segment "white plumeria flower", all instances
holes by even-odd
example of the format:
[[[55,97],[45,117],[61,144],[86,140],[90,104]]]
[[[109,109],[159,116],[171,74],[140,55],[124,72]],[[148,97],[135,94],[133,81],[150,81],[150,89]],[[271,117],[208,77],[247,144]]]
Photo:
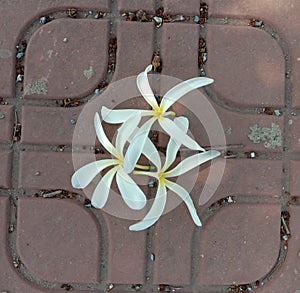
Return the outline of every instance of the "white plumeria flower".
[[[166,111],[179,99],[192,90],[212,83],[213,79],[202,77],[196,77],[180,83],[167,92],[162,99],[162,100],[159,106],[156,99],[149,84],[147,73],[152,70],[152,65],[149,65],[145,70],[137,76],[137,85],[142,95],[146,101],[152,108],[152,110],[144,110],[128,109],[112,110],[102,106],[101,113],[105,122],[112,123],[122,123],[128,119],[128,117],[137,111],[141,111],[141,116],[152,116],[138,131],[132,141],[125,156],[124,163],[124,171],[130,173],[135,167],[135,165],[139,158],[151,127],[155,121],[158,121],[163,130],[174,140],[179,142],[189,148],[194,150],[205,151],[196,141],[191,138],[179,127],[170,119],[166,116],[175,116],[175,113],[171,111]]]
[[[138,231],[146,229],[153,225],[159,219],[163,212],[167,198],[167,189],[169,189],[178,195],[185,203],[195,224],[198,226],[202,226],[201,222],[198,216],[192,200],[187,190],[178,184],[169,180],[169,178],[176,177],[185,173],[199,165],[200,165],[220,155],[220,152],[213,150],[206,151],[199,153],[187,158],[181,162],[171,170],[167,171],[175,159],[180,146],[174,139],[170,139],[167,147],[165,163],[161,167],[161,160],[153,162],[157,169],[156,172],[136,171],[132,173],[151,176],[158,180],[158,189],[152,206],[146,216],[139,222],[129,227],[130,231]],[[186,132],[188,128],[188,119],[184,117],[179,117],[173,120],[175,124]],[[147,156],[147,150],[143,149],[143,153]]]
[[[109,193],[111,184],[114,176],[116,176],[117,185],[123,199],[128,206],[129,207],[135,210],[142,209],[146,203],[146,198],[143,192],[129,175],[123,170],[124,156],[123,150],[126,142],[130,137],[140,121],[141,112],[136,111],[131,118],[125,121],[119,129],[116,138],[116,147],[114,147],[107,137],[102,126],[98,112],[95,115],[94,120],[94,124],[97,136],[100,142],[104,147],[114,158],[112,159],[105,159],[93,162],[86,165],[77,170],[73,175],[71,179],[72,186],[75,188],[85,188],[95,177],[99,173],[106,168],[113,166],[100,180],[93,193],[91,201],[92,205],[97,208],[103,208],[107,200]],[[143,168],[143,165],[138,167]],[[149,169],[146,166],[145,169]]]

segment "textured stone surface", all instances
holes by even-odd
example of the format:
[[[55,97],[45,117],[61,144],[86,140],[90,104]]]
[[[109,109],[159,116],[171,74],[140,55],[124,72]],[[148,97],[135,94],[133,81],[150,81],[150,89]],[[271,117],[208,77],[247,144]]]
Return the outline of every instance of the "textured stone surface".
[[[120,21],[117,23],[118,29],[118,44],[116,60],[116,69],[114,74],[113,81],[139,74],[142,71],[151,63],[153,52],[153,40],[154,28],[152,23],[141,23]],[[123,52],[127,52],[127,54],[123,54]]]
[[[286,258],[281,268],[276,272],[274,274],[273,278],[264,286],[258,289],[257,292],[262,293],[274,293],[281,292],[294,293],[298,293],[300,287],[299,284],[300,260],[299,254],[300,248],[299,244],[300,240],[299,228],[300,229],[300,206],[291,206],[290,209],[291,218],[290,221],[290,227],[292,236],[289,242],[288,249],[288,253]]]
[[[10,143],[12,140],[13,133],[14,117],[14,111],[13,106],[10,106],[0,105],[0,142],[6,143]]]
[[[289,124],[291,135],[291,150],[294,151],[300,151],[300,131],[299,126],[300,120],[298,116],[294,116],[289,119]]]
[[[226,144],[229,150],[235,151],[236,149],[244,151],[257,151],[258,153],[267,151],[276,152],[281,151],[283,147],[283,134],[284,128],[283,124],[284,120],[282,116],[278,117],[274,115],[262,115],[235,112],[221,107],[210,100],[207,95],[203,95],[200,91],[193,91],[182,98],[178,104],[172,106],[172,109],[176,112],[177,116],[187,116],[190,120],[190,132],[199,143],[203,146],[217,146]],[[255,129],[267,128],[271,133],[267,135],[265,140],[261,132],[255,133]],[[164,145],[165,141],[163,138],[160,144]],[[222,126],[219,127],[219,122]],[[224,140],[221,139],[224,135]]]
[[[26,53],[24,89],[25,97],[46,98],[68,97],[70,98],[81,97],[93,91],[105,76],[107,68],[108,36],[108,21],[63,19],[59,19],[46,24],[36,31],[30,40]],[[100,57],[97,52],[101,52]]]
[[[153,280],[155,284],[173,284],[177,285],[184,284],[189,284],[191,280],[192,238],[194,229],[196,229],[184,204],[183,203],[172,211],[163,216],[156,225],[154,232],[155,236],[154,247],[153,251],[155,258],[154,263]],[[172,196],[177,196],[173,194]]]
[[[238,204],[227,207],[224,207],[206,222],[200,235],[200,239],[199,250],[200,254],[199,277],[200,283],[209,285],[210,284],[245,284],[253,282],[267,274],[275,263],[278,256],[280,245],[279,231],[280,227],[280,205],[275,205],[261,204],[257,205],[245,204]]]
[[[290,170],[291,174],[290,189],[290,193],[295,196],[300,196],[300,183],[298,170],[300,169],[300,161],[291,161],[291,166]]]
[[[22,136],[22,143],[37,144],[71,145],[72,143],[73,134],[76,122],[80,113],[81,108],[62,108],[46,107],[26,106],[23,108],[22,123],[23,127]],[[55,131],[53,135],[49,135],[54,128]],[[36,131],[32,131],[33,128]]]
[[[0,151],[0,163],[1,161],[0,168],[0,188],[9,188],[11,185],[11,172],[12,152],[10,151]]]
[[[198,52],[199,32],[199,28],[197,25],[187,24],[183,24],[179,25],[175,23],[165,23],[162,28],[162,38],[161,55],[163,64],[163,68],[162,73],[168,75],[182,79],[186,79],[198,76]]]
[[[292,0],[284,3],[279,1],[274,5],[274,2],[264,1],[264,2],[257,0],[250,2],[246,0],[241,1],[237,0],[224,1],[220,0],[209,0],[207,2],[209,6],[209,16],[212,17],[228,18],[232,17],[234,18],[238,17],[247,20],[251,18],[261,19],[275,31],[279,36],[280,41],[277,43],[283,43],[288,49],[288,57],[292,63],[292,80],[298,80],[300,75],[300,64],[299,60],[300,52],[300,48],[295,40],[300,39],[300,32],[297,26],[297,15],[300,10],[300,6],[298,1]],[[300,103],[299,95],[300,85],[295,83],[291,89],[293,106],[299,107]],[[287,14],[291,17],[286,17]],[[284,35],[284,41],[282,38]]]
[[[184,2],[184,6],[183,6],[181,1],[179,0],[165,0],[164,3],[165,13],[174,14],[196,15],[199,15],[200,3],[199,1],[195,0],[188,0]]]
[[[69,200],[49,199],[27,199],[19,199],[17,242],[17,249],[23,262],[32,275],[51,282],[58,282],[67,283],[71,282],[92,283],[99,281],[99,269],[101,242],[101,230],[91,213],[83,206]]]
[[[208,204],[211,204],[221,198],[234,195],[270,196],[276,198],[280,197],[282,189],[281,181],[282,171],[282,162],[274,160],[246,159],[229,159],[225,161],[221,158],[217,158],[214,162],[216,168],[215,172],[223,169],[223,164],[225,164],[224,172],[220,182],[216,181],[219,178],[218,173],[212,173],[212,177],[208,182],[207,179],[211,168],[200,168],[199,176],[192,193],[198,196],[199,203],[204,204],[210,196],[210,188],[212,189],[217,188]],[[205,185],[209,188],[202,192]],[[187,181],[185,184],[189,184]]]
[[[211,86],[217,95],[229,102],[233,102],[242,105],[262,106],[266,105],[279,107],[284,105],[284,87],[285,75],[284,56],[279,46],[271,36],[261,30],[248,27],[222,26],[210,25],[208,28],[206,41],[208,54],[207,69],[207,75],[213,78],[216,82]]]
[[[19,188],[28,189],[59,189],[72,190],[70,179],[73,172],[72,158],[70,153],[56,153],[52,152],[47,153],[43,152],[29,152],[21,152],[20,157]]]
[[[13,97],[15,81],[14,67],[15,65],[15,56],[16,52],[15,47],[19,41],[20,35],[24,33],[27,27],[37,21],[42,15],[46,15],[50,12],[64,11],[68,7],[75,7],[78,9],[86,9],[84,10],[92,9],[105,11],[109,10],[109,0],[67,0],[51,1],[44,0],[40,1],[34,0],[26,1],[18,0],[14,2],[8,0],[2,1],[1,10],[1,20],[5,25],[1,31],[1,41],[2,39],[1,48],[2,52],[1,63],[1,76],[3,77],[0,82],[0,95],[6,97]]]
[[[144,282],[146,273],[145,255],[146,239],[146,231],[136,232],[131,232],[127,229],[134,222],[124,220],[104,214],[108,230],[109,247],[108,258],[109,262],[108,269],[108,282],[111,283],[138,284]]]
[[[150,0],[119,0],[118,3],[118,8],[120,11],[121,12],[126,12],[131,11],[129,12],[134,12],[140,9],[141,9],[149,13],[154,13],[155,11],[155,5],[154,1]]]
[[[0,255],[1,259],[0,268],[0,283],[2,292],[27,293],[42,293],[51,292],[58,293],[63,291],[54,289],[51,290],[38,286],[23,278],[12,265],[12,260],[10,255],[8,255],[8,248],[6,244],[8,240],[8,230],[7,228],[9,224],[9,213],[9,200],[4,198],[0,197],[0,215],[1,219],[0,224]],[[74,290],[71,292],[82,292],[86,293],[91,291],[81,290]],[[34,233],[37,237],[41,235]],[[40,218],[36,220],[39,222]],[[98,290],[93,292],[99,292]]]

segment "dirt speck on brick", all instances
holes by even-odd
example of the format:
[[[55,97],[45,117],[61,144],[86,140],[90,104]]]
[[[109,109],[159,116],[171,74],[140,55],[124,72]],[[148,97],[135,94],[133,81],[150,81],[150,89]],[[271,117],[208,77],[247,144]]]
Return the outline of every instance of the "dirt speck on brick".
[[[89,69],[83,71],[83,73],[87,80],[88,78],[88,80],[91,79],[95,74],[95,72],[92,66],[90,66]]]
[[[51,59],[53,54],[53,50],[48,50],[47,52],[49,60],[50,59]]]
[[[6,49],[0,49],[0,57],[1,59],[5,59],[10,57],[12,56],[12,52],[10,50]]]
[[[45,95],[48,93],[47,80],[44,78],[40,78],[42,79],[39,79],[30,84],[26,84],[25,87],[24,92],[25,90],[25,94],[30,95],[36,94]]]
[[[249,132],[248,137],[252,142],[257,143],[263,142],[264,143],[264,147],[268,149],[273,149],[277,147],[281,147],[282,145],[282,138],[280,126],[274,123],[272,123],[270,128],[264,127],[260,127],[256,124],[253,124],[255,125],[249,127]]]

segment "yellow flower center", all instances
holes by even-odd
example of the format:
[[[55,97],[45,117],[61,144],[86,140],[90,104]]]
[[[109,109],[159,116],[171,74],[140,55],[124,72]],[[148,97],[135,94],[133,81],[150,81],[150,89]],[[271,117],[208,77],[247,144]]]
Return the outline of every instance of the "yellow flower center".
[[[123,165],[124,161],[124,159],[122,155],[120,155],[117,157],[118,161],[117,164],[122,165]]]
[[[154,109],[154,118],[155,116],[158,120],[159,119],[163,116],[161,115],[165,112],[159,107],[155,108]]]
[[[166,180],[165,177],[165,173],[164,172],[160,172],[158,175],[158,179],[161,184],[164,184]]]

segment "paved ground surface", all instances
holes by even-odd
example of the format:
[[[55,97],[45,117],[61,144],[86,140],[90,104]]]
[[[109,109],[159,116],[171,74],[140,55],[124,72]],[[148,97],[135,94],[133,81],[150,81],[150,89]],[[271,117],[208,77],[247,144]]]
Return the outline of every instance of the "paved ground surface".
[[[299,24],[300,4],[298,0],[275,1],[209,0],[205,3],[198,0],[167,0],[163,1],[135,0],[52,0],[1,0],[0,12],[0,256],[0,292],[13,293],[57,292],[72,290],[76,292],[151,292],[155,291],[204,292],[231,292],[294,293],[300,291],[300,128],[299,124],[300,106],[300,33]],[[206,74],[215,79],[215,83],[206,89],[205,94],[221,120],[226,138],[227,149],[221,146],[222,157],[202,168],[191,194],[204,223],[202,228],[195,228],[183,203],[162,217],[154,227],[142,232],[129,232],[128,227],[134,220],[124,220],[108,213],[91,208],[81,191],[72,189],[70,179],[74,169],[72,162],[72,138],[80,112],[98,89],[101,97],[107,91],[106,84],[141,72],[151,61],[155,52],[160,55],[162,74],[184,79]],[[226,161],[223,177],[213,197],[201,207],[197,204],[210,168],[223,166]],[[192,132],[201,145],[209,146],[210,142],[191,111],[202,106],[194,100],[194,108],[189,110],[179,105],[174,106],[178,112],[190,115]],[[87,146],[80,151],[84,161],[89,162],[88,155],[96,151]],[[159,134],[156,144],[165,148],[165,138]],[[155,189],[145,186],[145,193],[155,195]],[[96,149],[97,156],[106,156]],[[113,127],[107,130],[113,135]],[[163,18],[162,26],[159,17]]]

